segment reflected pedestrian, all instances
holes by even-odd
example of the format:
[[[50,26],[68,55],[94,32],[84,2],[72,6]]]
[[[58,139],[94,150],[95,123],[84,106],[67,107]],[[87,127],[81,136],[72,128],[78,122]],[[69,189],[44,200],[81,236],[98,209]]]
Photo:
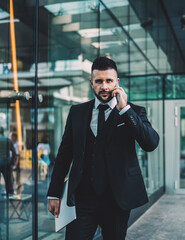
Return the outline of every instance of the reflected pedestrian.
[[[37,151],[38,149],[38,154],[39,164],[40,168],[43,168],[44,172],[43,170],[44,177],[47,177],[48,172],[48,168],[50,165],[50,157],[49,157],[51,149],[50,148],[49,142],[48,141],[48,137],[45,135],[44,135],[41,140],[42,141],[38,144]],[[41,172],[40,174],[42,174]]]
[[[12,167],[12,169],[14,172],[16,176],[15,178],[16,182],[16,188],[17,194],[20,194],[20,179],[21,175],[20,162],[20,157],[19,144],[17,134],[16,132],[12,132],[11,135],[11,139],[13,143],[16,154],[15,161]]]
[[[5,182],[6,193],[8,194],[12,194],[14,193],[13,186],[13,181],[12,166],[13,166],[15,162],[16,156],[15,147],[14,149],[13,143],[8,137],[4,136],[4,128],[2,127],[0,127],[0,171],[2,174],[4,178]]]

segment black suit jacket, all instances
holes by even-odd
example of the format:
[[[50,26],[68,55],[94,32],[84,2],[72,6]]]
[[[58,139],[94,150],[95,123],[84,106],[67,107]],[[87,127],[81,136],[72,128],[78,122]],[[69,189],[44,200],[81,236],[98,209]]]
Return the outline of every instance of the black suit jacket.
[[[105,154],[108,176],[110,184],[114,197],[121,208],[127,210],[135,208],[145,204],[148,200],[141,172],[136,155],[135,144],[135,139],[144,151],[153,151],[158,145],[159,137],[155,130],[152,127],[147,118],[145,108],[130,103],[131,108],[124,114],[120,116],[118,110],[114,108],[113,120],[108,122],[108,131],[104,139],[105,147]],[[54,167],[49,188],[47,195],[60,198],[63,188],[63,183],[72,162],[73,161],[69,179],[68,198],[68,205],[74,205],[74,193],[81,179],[83,171],[83,166],[85,151],[87,124],[88,126],[88,118],[94,106],[94,100],[71,107],[68,117],[62,141],[59,148]]]

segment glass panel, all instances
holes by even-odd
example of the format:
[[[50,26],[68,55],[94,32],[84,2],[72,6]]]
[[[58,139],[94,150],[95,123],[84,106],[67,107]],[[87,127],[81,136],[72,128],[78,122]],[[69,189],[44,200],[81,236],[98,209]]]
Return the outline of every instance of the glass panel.
[[[131,100],[145,100],[158,99],[162,99],[162,95],[163,91],[162,86],[162,80],[160,76],[143,76],[141,77],[134,77],[130,78],[130,94]]]
[[[149,192],[149,180],[148,165],[148,153],[143,150],[142,149],[136,141],[136,150],[139,163],[142,173],[142,174],[145,184],[147,191],[148,194]]]
[[[128,13],[128,5],[129,5],[128,1],[124,0],[125,1],[115,1],[105,0],[103,4],[105,5],[101,4],[100,9],[100,55],[103,56],[107,56],[111,58],[116,62],[118,70],[118,77],[122,77],[129,74],[129,65],[128,42],[128,38],[124,31],[124,30],[121,24],[119,25],[117,21],[122,20],[124,25],[126,25],[128,30],[128,17],[126,17]]]
[[[165,98],[168,99],[184,99],[185,97],[185,75],[167,75],[165,79]]]
[[[121,74],[118,76],[120,80],[119,82],[119,86],[123,88],[126,93],[128,97],[128,102],[129,100],[130,93],[129,90],[129,78],[124,77],[120,77]]]
[[[155,101],[148,101],[146,107],[147,115],[148,119],[152,125],[152,127],[156,130],[159,135],[160,138],[159,145],[153,152],[149,152],[147,153],[148,159],[148,193],[151,194],[158,190],[159,189],[164,185],[163,172],[163,140],[162,142],[163,134],[163,102],[158,100],[158,101],[153,100]]]
[[[148,195],[150,195],[156,191],[164,185],[163,172],[163,143],[160,139],[158,147],[155,151],[151,152],[146,152],[142,150],[140,146],[136,143],[136,149],[137,155],[141,169],[144,180]],[[163,136],[163,126],[162,122],[163,116],[163,105],[162,101],[147,101],[147,103],[145,102],[136,102],[137,105],[140,105],[146,108],[148,120],[149,120],[155,130],[158,132],[160,138],[161,140]]]
[[[171,73],[169,72],[184,73],[184,58],[182,52],[183,48],[181,44],[181,35],[178,36],[178,42],[174,36],[174,32],[177,33],[179,28],[178,21],[178,17],[174,14],[175,10],[171,11],[175,5],[175,3],[173,7],[165,2],[156,1],[138,0],[139,1],[130,0],[129,2],[132,7],[130,10],[130,24],[137,24],[138,27],[139,28],[129,32],[131,36],[140,48],[140,49],[147,58],[147,62],[150,63],[151,68],[149,69],[146,68],[146,72],[151,74],[158,73]],[[166,9],[167,13],[170,17],[169,20],[166,16],[164,9]],[[173,26],[173,32],[171,26],[169,25]],[[164,8],[162,7],[164,4]]]
[[[180,188],[183,189],[181,188],[185,189],[185,107],[180,107]]]
[[[38,66],[39,90],[39,97],[42,101],[39,103],[38,112],[38,156],[39,163],[38,179],[38,207],[39,237],[41,238],[46,235],[48,239],[55,239],[57,238],[64,239],[65,229],[58,233],[54,233],[54,217],[48,211],[46,196],[55,159],[59,145],[61,141],[66,120],[71,105],[81,103],[89,100],[92,96],[92,92],[89,80],[90,80],[91,66],[93,60],[97,57],[99,50],[98,1],[91,0],[87,1],[70,1],[58,3],[60,1],[41,1],[39,11],[39,21],[44,23],[41,27],[45,29],[44,36],[41,28],[39,33],[40,35],[39,62]]]
[[[35,10],[34,6],[21,1],[15,1],[11,0],[0,3],[0,30],[1,34],[0,45],[0,130],[0,240],[13,239],[15,240],[24,239],[32,235],[32,215],[33,183],[32,179],[33,159],[32,155],[33,145],[33,134],[34,130],[32,120],[32,99],[34,88],[34,73],[31,69],[31,64],[34,63],[34,18],[33,11]]]

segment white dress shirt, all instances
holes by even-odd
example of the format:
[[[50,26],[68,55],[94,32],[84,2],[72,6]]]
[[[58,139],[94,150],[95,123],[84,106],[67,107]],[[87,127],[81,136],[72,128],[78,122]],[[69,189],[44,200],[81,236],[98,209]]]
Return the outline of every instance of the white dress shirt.
[[[90,124],[91,129],[94,135],[97,136],[97,130],[99,109],[98,108],[99,105],[102,104],[96,96],[95,98],[95,102],[92,113],[92,118]],[[108,102],[103,104],[110,106],[109,107],[106,111],[105,109],[105,121],[107,120],[110,114],[113,109],[117,104],[117,102],[116,97],[114,97]],[[130,105],[128,105],[122,109],[119,113],[121,115],[125,113],[130,107]]]

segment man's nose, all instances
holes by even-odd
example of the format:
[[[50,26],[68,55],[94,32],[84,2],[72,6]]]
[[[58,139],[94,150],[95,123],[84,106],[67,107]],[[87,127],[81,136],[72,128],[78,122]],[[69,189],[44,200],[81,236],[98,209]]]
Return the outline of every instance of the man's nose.
[[[101,86],[102,91],[103,90],[106,90],[107,88],[107,83],[105,82],[103,82]]]

